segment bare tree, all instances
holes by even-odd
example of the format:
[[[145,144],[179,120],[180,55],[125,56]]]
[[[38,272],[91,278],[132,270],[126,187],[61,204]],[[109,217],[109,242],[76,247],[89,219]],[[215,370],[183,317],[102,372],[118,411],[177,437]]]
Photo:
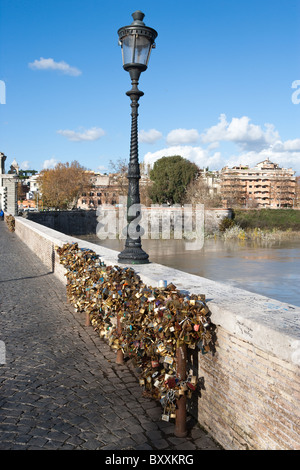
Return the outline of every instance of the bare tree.
[[[115,162],[111,160],[110,159],[109,166],[112,171],[113,175],[111,175],[115,183],[119,188],[119,195],[123,196],[127,195],[128,189],[128,181],[127,177],[128,173],[128,162],[124,159],[119,158],[116,162]]]
[[[184,201],[184,203],[189,204],[203,204],[207,208],[212,208],[212,207],[216,208],[222,206],[222,200],[220,194],[217,193],[211,188],[209,186],[206,179],[202,173],[200,173],[195,179],[191,181],[186,190]]]
[[[234,174],[229,175],[223,175],[221,183],[221,193],[223,204],[226,203],[227,207],[244,207],[246,203],[247,193],[245,184],[241,178]]]
[[[277,205],[278,208],[285,207],[293,207],[296,194],[296,182],[292,181],[288,173],[283,172],[279,175],[275,175],[271,180],[270,187],[270,197],[273,201],[273,205]]]

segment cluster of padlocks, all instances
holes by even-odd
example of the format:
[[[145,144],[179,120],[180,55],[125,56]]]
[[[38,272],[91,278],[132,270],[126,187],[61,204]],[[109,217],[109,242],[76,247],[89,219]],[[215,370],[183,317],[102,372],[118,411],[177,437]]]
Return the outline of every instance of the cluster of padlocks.
[[[71,243],[56,248],[60,258],[60,262],[66,269],[68,299],[78,312],[85,312],[89,317],[90,323],[100,336],[105,338],[114,349],[122,352],[125,358],[133,359],[140,371],[140,383],[146,394],[160,401],[164,410],[163,419],[175,418],[176,400],[183,395],[190,397],[197,387],[197,378],[191,371],[181,378],[178,372],[178,354],[183,346],[193,349],[198,348],[205,354],[213,349],[213,326],[210,321],[210,313],[203,295],[183,295],[172,283],[162,288],[146,286],[132,268],[116,266],[106,266],[92,250],[79,248],[77,243]]]
[[[11,215],[7,215],[6,217],[5,215],[5,220],[9,230],[11,231],[9,232],[14,232],[15,230],[15,218]]]

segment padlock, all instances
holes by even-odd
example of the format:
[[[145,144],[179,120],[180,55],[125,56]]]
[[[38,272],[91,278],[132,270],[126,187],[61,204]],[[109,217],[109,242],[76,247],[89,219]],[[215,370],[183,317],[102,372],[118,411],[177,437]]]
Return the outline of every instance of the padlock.
[[[190,380],[191,385],[192,384],[196,384],[197,382],[197,377],[193,375]]]
[[[165,363],[169,364],[173,364],[174,359],[172,358],[174,357],[169,356],[165,356],[164,361]]]

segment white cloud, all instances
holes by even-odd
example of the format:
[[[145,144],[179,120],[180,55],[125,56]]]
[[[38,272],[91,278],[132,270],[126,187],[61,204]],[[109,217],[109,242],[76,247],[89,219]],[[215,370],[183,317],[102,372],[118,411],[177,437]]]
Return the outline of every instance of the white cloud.
[[[97,170],[102,171],[109,169],[106,167],[108,166],[101,165],[100,164],[97,168]]]
[[[287,150],[292,145],[287,141],[282,143],[282,150],[277,149],[275,151],[271,146],[259,151],[252,150],[247,152],[243,152],[232,155],[229,157],[223,155],[221,151],[212,151],[212,149],[192,146],[175,146],[161,149],[155,152],[148,152],[144,157],[144,164],[148,164],[152,167],[155,161],[165,156],[179,155],[197,164],[200,168],[204,168],[208,167],[212,170],[220,170],[225,166],[231,167],[241,165],[247,165],[252,168],[258,163],[268,158],[274,163],[278,163],[281,168],[291,168],[300,174],[300,150]]]
[[[38,60],[33,61],[35,62],[29,63],[29,67],[34,70],[56,70],[61,72],[66,75],[74,76],[78,76],[82,73],[78,68],[70,66],[70,65],[63,61],[57,62],[56,62],[51,58],[46,59],[42,57]]]
[[[208,148],[188,146],[175,146],[162,149],[155,152],[148,152],[144,157],[144,163],[148,164],[152,167],[155,161],[165,156],[179,155],[197,164],[200,168],[204,168],[208,167],[212,170],[220,170],[225,166],[231,167],[241,165],[247,165],[252,168],[258,163],[268,158],[273,162],[278,164],[283,168],[291,168],[300,174],[300,149],[291,150],[291,142],[296,146],[298,138],[294,141],[288,141],[282,143],[282,150],[272,148],[271,146],[260,151],[250,150],[252,151],[238,153],[229,157],[222,155],[222,151],[213,152]]]
[[[280,151],[275,151],[271,148],[264,149],[258,152],[254,151],[250,151],[239,155],[234,155],[229,158],[226,163],[229,167],[236,166],[240,164],[244,165],[248,165],[251,167],[255,166],[258,163],[268,158],[272,162],[279,164],[280,167],[285,168],[291,168],[295,171],[300,171],[300,150],[296,151],[289,151],[287,150],[279,152]]]
[[[22,170],[26,170],[30,169],[30,162],[28,161],[23,161],[20,166],[20,167]]]
[[[276,141],[274,145],[272,145],[272,151],[275,152],[300,152],[300,139],[298,138],[299,139],[289,140],[288,140],[284,142],[280,141]]]
[[[162,134],[161,132],[156,130],[157,129],[150,129],[149,131],[141,130],[139,133],[139,138],[140,142],[152,144],[156,142],[158,140],[162,138]]]
[[[217,148],[221,145],[220,144],[219,142],[213,142],[207,146],[207,149],[212,150]]]
[[[291,168],[300,174],[300,138],[293,139],[282,141],[273,124],[266,124],[263,126],[253,124],[249,117],[245,116],[228,121],[225,114],[220,115],[218,124],[209,128],[200,136],[204,145],[202,146],[185,145],[190,137],[191,140],[199,135],[197,130],[192,130],[176,129],[170,132],[167,139],[167,144],[181,140],[181,145],[171,145],[155,152],[149,152],[144,155],[144,163],[153,166],[155,161],[164,156],[179,155],[195,163],[201,168],[209,167],[212,170],[220,170],[225,166],[232,167],[240,164],[252,167],[258,163],[268,158],[283,168]],[[228,150],[228,142],[237,145],[236,150]]]
[[[169,132],[166,139],[168,145],[176,145],[194,143],[199,139],[199,134],[197,130],[195,129],[184,129],[178,128],[180,129],[175,129]]]
[[[105,135],[105,131],[103,129],[95,127],[93,127],[89,129],[82,129],[82,131],[66,130],[58,130],[57,133],[67,138],[68,140],[76,142],[85,141],[93,141],[97,140],[103,136]]]
[[[272,124],[265,124],[265,129],[262,129],[261,126],[250,123],[250,118],[246,116],[239,118],[232,118],[231,122],[228,122],[225,114],[221,114],[219,118],[219,122],[218,124],[207,129],[201,136],[203,143],[213,143],[223,141],[233,142],[240,146],[243,150],[261,150],[264,148],[268,147],[279,139],[279,135]]]
[[[207,167],[207,166],[212,169],[218,169],[221,164],[221,156],[220,152],[216,152],[211,154],[207,150],[200,147],[196,147],[183,145],[184,146],[174,146],[162,149],[152,153],[148,152],[144,157],[144,163],[152,167],[156,160],[161,158],[170,156],[179,155],[198,165],[200,168]]]
[[[42,167],[44,169],[48,169],[53,168],[57,165],[58,161],[54,158],[50,158],[52,159],[45,160]]]

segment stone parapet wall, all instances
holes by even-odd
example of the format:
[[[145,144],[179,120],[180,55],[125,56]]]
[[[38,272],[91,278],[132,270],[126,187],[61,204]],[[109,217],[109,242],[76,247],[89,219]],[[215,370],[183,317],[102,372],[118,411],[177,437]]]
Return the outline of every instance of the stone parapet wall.
[[[96,229],[97,223],[95,210],[85,211],[87,210],[76,210],[72,211],[48,211],[36,212],[34,211],[25,213],[24,217],[46,227],[50,228],[57,231],[60,231],[66,234],[82,235],[96,233]]]
[[[205,294],[207,303],[212,313],[211,320],[217,327],[217,345],[215,354],[193,353],[190,366],[197,370],[202,384],[201,396],[191,404],[191,412],[199,422],[226,450],[258,450],[300,450],[300,380],[299,376],[300,354],[300,308],[239,289],[153,263],[147,265],[138,265],[132,266],[146,284],[157,287],[160,280],[166,280],[175,284],[178,289],[192,293]],[[74,238],[22,218],[16,217],[15,232],[26,245],[65,283],[64,270],[53,247],[76,241],[80,247],[89,248],[95,251],[107,265],[117,265],[117,252],[109,249]]]
[[[217,353],[214,357],[207,355],[199,361],[199,375],[204,377],[205,388],[198,405],[198,420],[225,449],[276,450],[283,450],[300,449],[299,430],[299,365],[285,361],[262,349],[255,346],[250,342],[241,339],[219,326],[217,335],[218,339]]]
[[[98,223],[105,217],[111,216],[116,222],[116,228],[115,235],[119,236],[123,226],[126,225],[126,217],[124,208],[119,208],[113,205],[105,205],[98,208],[98,214],[96,210],[55,211],[31,212],[24,213],[24,217],[52,229],[57,230],[70,235],[81,235],[96,234]],[[158,232],[162,233],[162,217],[166,218],[169,226],[165,228],[174,231],[174,220],[178,215],[183,228],[189,217],[191,218],[191,225],[195,226],[195,220],[197,216],[195,211],[190,214],[189,205],[182,207],[166,207],[160,206],[142,207],[142,211],[143,217],[141,223],[146,234],[141,238],[153,238],[153,230],[151,230],[151,224],[158,224]],[[225,218],[232,218],[233,213],[231,209],[205,209],[204,214],[204,229],[206,233],[212,233],[218,231],[220,222]]]

